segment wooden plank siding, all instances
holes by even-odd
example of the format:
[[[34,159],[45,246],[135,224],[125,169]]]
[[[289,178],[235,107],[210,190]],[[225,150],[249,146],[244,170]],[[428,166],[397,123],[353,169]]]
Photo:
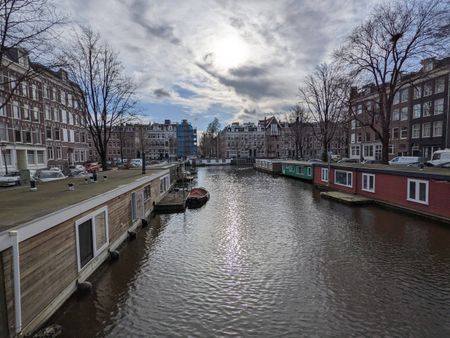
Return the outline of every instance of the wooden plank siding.
[[[153,201],[157,202],[161,199],[160,188],[160,177],[143,184],[137,188],[112,198],[108,201],[38,234],[19,243],[22,320],[22,328],[26,328],[30,324],[34,330],[36,323],[32,321],[52,304],[62,294],[80,278],[80,273],[95,261],[95,257],[83,267],[82,271],[78,272],[76,233],[76,221],[104,207],[108,207],[108,225],[109,241],[108,247],[124,239],[124,235],[133,224],[131,217],[131,193],[143,194],[144,186],[151,185],[151,197],[144,202],[144,214],[153,210]],[[8,316],[8,324],[10,336],[15,336],[14,282],[13,276],[12,247],[1,252],[3,269],[6,305]]]
[[[9,248],[1,252],[3,267],[4,281],[5,293],[6,307],[8,315],[8,322],[9,332],[10,336],[14,336],[15,330],[15,316],[14,293],[13,269],[12,258],[12,248]]]

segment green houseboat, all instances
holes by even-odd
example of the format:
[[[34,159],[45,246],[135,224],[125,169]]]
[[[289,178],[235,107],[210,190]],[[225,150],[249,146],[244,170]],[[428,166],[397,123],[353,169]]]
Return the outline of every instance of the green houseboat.
[[[313,180],[313,170],[312,163],[308,162],[298,161],[283,161],[282,164],[282,173],[284,176],[288,176],[301,179],[312,182]]]

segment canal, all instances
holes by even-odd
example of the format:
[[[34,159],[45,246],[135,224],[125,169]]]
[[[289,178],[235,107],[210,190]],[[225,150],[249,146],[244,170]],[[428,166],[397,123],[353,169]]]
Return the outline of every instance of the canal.
[[[252,169],[220,168],[200,168],[198,176],[198,185],[206,187],[211,193],[211,199],[203,208],[180,214],[155,216],[147,228],[138,233],[138,238],[124,246],[119,261],[105,265],[90,278],[94,285],[94,292],[82,298],[72,297],[49,321],[63,325],[63,337],[211,337],[234,336],[246,337],[353,336],[418,336],[439,337],[450,336],[450,229],[420,218],[373,207],[350,207],[322,199],[312,185],[295,180],[258,173]]]

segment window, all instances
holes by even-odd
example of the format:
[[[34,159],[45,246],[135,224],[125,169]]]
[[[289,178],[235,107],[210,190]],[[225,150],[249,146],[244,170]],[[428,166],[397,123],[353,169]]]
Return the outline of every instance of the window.
[[[394,111],[393,109],[392,118],[393,121],[400,120],[400,113],[398,109],[395,109]]]
[[[19,103],[17,101],[13,101],[12,105],[13,111],[13,117],[16,119],[20,119],[19,108]]]
[[[35,156],[34,151],[30,150],[27,151],[27,156],[28,164],[35,164]]]
[[[427,96],[432,95],[433,91],[433,87],[431,83],[432,82],[429,82],[425,83],[423,92],[423,96]]]
[[[24,130],[25,139],[25,143],[32,143],[32,140],[31,131],[27,131],[29,130],[25,131]]]
[[[22,142],[22,134],[20,130],[19,129],[15,129],[14,132],[14,134],[15,138],[14,138],[16,142]]]
[[[47,125],[46,130],[46,138],[48,139],[52,139],[52,131],[51,127],[48,127]]]
[[[422,90],[421,85],[416,85],[418,86],[414,87],[413,94],[413,98],[416,99],[421,98],[422,94]]]
[[[413,107],[413,119],[418,118],[422,117],[421,116],[421,105],[419,104],[415,104]]]
[[[389,144],[388,147],[389,154],[391,155],[395,154],[395,149],[394,144]]]
[[[400,100],[400,93],[398,92],[396,92],[394,96],[393,103],[394,104],[398,104]]]
[[[429,137],[431,136],[431,123],[424,123],[422,126],[422,138]]]
[[[352,146],[351,148],[351,152],[352,156],[356,157],[357,155],[359,158],[360,154],[360,147],[358,146]]]
[[[30,120],[30,116],[29,107],[27,104],[23,104],[25,105],[22,108],[22,113],[23,119],[28,120]]]
[[[420,138],[420,124],[415,124],[413,125],[412,126],[412,138]]]
[[[44,151],[37,151],[37,163],[40,164],[44,164]]]
[[[35,121],[39,121],[39,114],[38,107],[34,107],[33,110],[33,120]]]
[[[360,103],[357,107],[357,114],[362,114],[363,107]]]
[[[351,133],[351,143],[355,143],[355,134],[353,133]]]
[[[406,90],[401,91],[401,102],[407,102],[409,98],[409,89],[404,89]]]
[[[444,110],[444,99],[434,100],[434,115],[438,115],[443,114]]]
[[[62,159],[62,154],[61,147],[56,147],[56,159]]]
[[[382,145],[376,145],[375,148],[375,160],[381,160],[382,156],[381,157],[382,153]]]
[[[363,173],[362,178],[362,190],[365,191],[374,193],[375,191],[375,175],[373,174],[369,174]]]
[[[356,129],[356,120],[352,120],[351,123],[351,129]]]
[[[6,116],[4,103],[4,99],[2,98],[0,98],[0,116]]]
[[[146,201],[150,199],[151,197],[151,185],[148,185],[144,187],[144,192],[143,190],[144,197],[144,201]]]
[[[160,180],[160,193],[164,193],[165,192],[169,189],[170,185],[170,176],[169,175],[162,177]]]
[[[408,120],[408,107],[403,107],[401,110],[401,115],[400,119],[403,121]]]
[[[348,187],[352,187],[352,172],[347,171],[335,170],[335,184],[340,185],[346,186]]]
[[[56,140],[60,140],[60,131],[57,127],[55,130],[54,128],[54,139]]]
[[[440,93],[444,92],[445,86],[445,78],[440,78],[436,80],[435,85],[435,93]]]
[[[5,123],[1,122],[0,123],[0,141],[8,141],[8,136],[7,127]]]
[[[408,136],[408,128],[406,127],[401,127],[401,131],[400,136],[401,139],[406,139]]]
[[[442,125],[443,125],[442,121],[435,121],[433,124],[433,137],[441,137],[442,135]]]
[[[108,222],[107,213],[107,206],[89,215],[82,218],[75,223],[76,231],[77,253],[78,272],[89,263],[92,259],[98,255],[104,250],[106,249],[109,242]]]
[[[423,103],[423,117],[427,117],[431,115],[431,101],[430,101]]]
[[[47,105],[45,105],[45,119],[47,120],[51,120],[50,111],[50,107]]]
[[[306,176],[312,177],[311,176],[311,167],[304,168],[306,169]]]
[[[49,160],[54,158],[54,156],[53,147],[47,147],[47,155]]]
[[[321,180],[324,182],[328,182],[328,169],[326,168],[321,168]]]
[[[409,179],[408,178],[407,185],[408,183],[407,190],[407,200],[410,201],[423,204],[428,204],[428,198],[429,192],[428,181],[423,180]]]
[[[393,128],[393,137],[394,141],[395,139],[399,139],[399,128]]]

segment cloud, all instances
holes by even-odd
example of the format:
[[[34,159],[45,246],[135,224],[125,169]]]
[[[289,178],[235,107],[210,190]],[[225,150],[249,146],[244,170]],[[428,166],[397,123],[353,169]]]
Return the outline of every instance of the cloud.
[[[170,93],[161,88],[160,88],[153,90],[153,94],[158,98],[170,97],[171,96]]]
[[[109,1],[106,7],[104,0],[61,0],[56,3],[78,23],[89,24],[96,30],[120,53],[126,72],[134,78],[138,85],[137,95],[142,111],[153,119],[163,119],[165,113],[173,120],[184,118],[190,119],[200,129],[205,128],[211,117],[217,116],[224,125],[236,119],[256,120],[271,112],[281,112],[297,102],[297,89],[305,76],[313,70],[315,65],[329,60],[333,50],[342,42],[343,37],[361,22],[375,0],[362,1],[358,0],[295,0],[263,1],[171,0],[156,2],[145,0],[123,0]],[[237,45],[224,48],[220,43],[238,37],[246,47],[245,57],[228,68],[218,68],[217,59],[235,58]],[[221,51],[226,55],[218,55]]]

